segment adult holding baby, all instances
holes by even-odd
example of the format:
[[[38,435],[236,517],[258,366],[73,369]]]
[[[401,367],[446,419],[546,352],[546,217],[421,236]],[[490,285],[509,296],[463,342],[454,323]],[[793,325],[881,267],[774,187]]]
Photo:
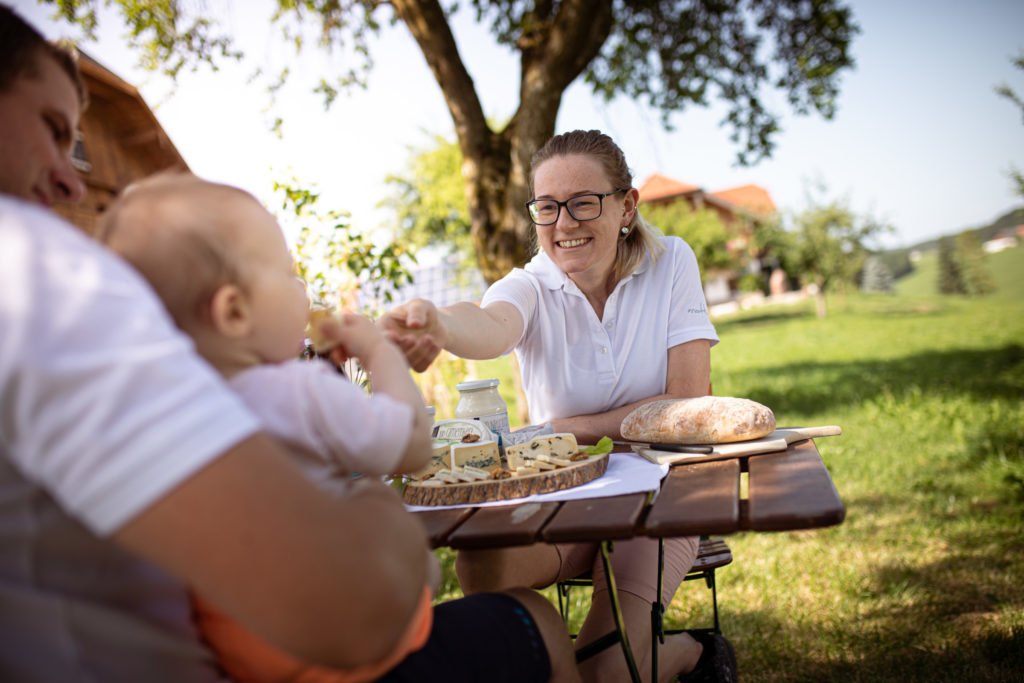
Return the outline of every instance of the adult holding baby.
[[[526,205],[535,227],[539,253],[522,269],[516,269],[490,287],[479,305],[465,302],[438,309],[427,300],[415,300],[392,309],[378,323],[405,352],[413,369],[424,371],[443,348],[465,359],[491,359],[514,350],[518,355],[532,423],[550,423],[555,432],[573,432],[580,443],[594,443],[603,436],[620,437],[620,422],[637,406],[657,399],[705,396],[710,381],[710,346],[719,340],[708,317],[695,255],[682,239],[660,235],[643,221],[638,210],[639,195],[622,151],[610,137],[598,131],[574,131],[553,137],[533,156],[530,181],[532,198]],[[460,581],[467,594],[516,586],[543,587],[590,571],[594,572],[593,604],[576,641],[579,648],[613,630],[611,605],[596,544],[536,545],[525,548],[461,552],[456,563]],[[657,596],[658,545],[652,538],[617,543],[611,559],[634,657],[641,672],[650,671],[650,609]],[[684,673],[682,680],[732,680],[731,647],[719,635],[698,640],[686,633],[666,637],[658,652],[663,681]],[[698,546],[696,537],[666,541],[663,600],[667,605],[695,559]],[[626,661],[617,650],[608,650],[580,664],[584,681],[627,681]]]
[[[272,645],[300,660],[340,671],[347,681],[396,651],[421,600],[428,572],[424,531],[387,486],[366,476],[340,497],[313,482],[293,461],[291,450],[260,431],[260,423],[195,349],[136,270],[47,209],[54,202],[80,200],[84,189],[69,161],[86,93],[71,54],[50,44],[6,4],[0,6],[0,550],[0,681],[128,681],[210,683],[228,680],[193,623],[187,585]],[[499,597],[499,619],[492,599],[452,601],[436,608],[427,643],[375,680],[524,681],[578,681],[568,641],[553,608],[540,597],[522,591]],[[280,269],[261,273],[292,288],[293,302],[305,301],[280,258]],[[342,323],[323,330],[328,338],[362,354]],[[231,309],[229,328],[238,331],[238,309]],[[456,660],[449,654],[466,647],[473,655]],[[409,410],[410,431],[421,428]]]

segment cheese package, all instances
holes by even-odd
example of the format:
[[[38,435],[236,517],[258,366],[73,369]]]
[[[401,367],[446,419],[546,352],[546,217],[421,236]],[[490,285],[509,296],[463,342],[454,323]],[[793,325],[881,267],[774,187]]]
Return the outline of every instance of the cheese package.
[[[495,440],[495,436],[485,424],[477,420],[455,419],[437,421],[434,425],[432,435],[436,439],[457,442],[465,440],[467,436],[471,438],[476,437],[479,442],[490,440]]]
[[[424,468],[410,475],[412,479],[419,481],[430,478],[438,471],[449,467],[450,461],[449,456],[452,442],[434,439],[433,442],[431,459]]]
[[[575,436],[571,433],[557,433],[555,434],[535,437],[528,442],[506,447],[506,458],[511,469],[526,465],[526,460],[534,460],[539,455],[551,456],[562,459],[567,459],[578,452],[579,448]]]
[[[488,471],[502,465],[496,441],[491,440],[468,443],[456,443],[451,445],[450,462],[450,467],[452,470],[468,466]]]

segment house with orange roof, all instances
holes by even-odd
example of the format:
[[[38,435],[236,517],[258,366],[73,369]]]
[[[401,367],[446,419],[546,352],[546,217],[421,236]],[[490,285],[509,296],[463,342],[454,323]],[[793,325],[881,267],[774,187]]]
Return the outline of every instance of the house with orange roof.
[[[653,174],[639,187],[640,201],[655,205],[668,204],[685,200],[694,210],[707,209],[713,210],[727,227],[741,228],[745,224],[754,224],[773,219],[777,211],[777,207],[766,189],[756,184],[750,184],[709,192],[699,186],[672,179],[660,174]]]
[[[736,258],[737,263],[744,264],[746,272],[759,273],[761,269],[760,260],[763,254],[758,253],[752,238],[759,225],[775,220],[777,207],[766,189],[756,184],[748,184],[710,192],[696,185],[670,178],[660,174],[652,174],[639,188],[640,202],[655,206],[684,201],[694,210],[710,210],[718,216],[729,234],[727,248]],[[742,273],[735,270],[704,273],[706,296],[711,304],[732,298],[739,277]]]

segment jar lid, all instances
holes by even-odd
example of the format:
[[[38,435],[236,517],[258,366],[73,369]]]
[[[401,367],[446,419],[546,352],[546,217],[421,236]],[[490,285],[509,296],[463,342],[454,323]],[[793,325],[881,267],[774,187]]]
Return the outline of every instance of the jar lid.
[[[456,388],[459,392],[468,391],[475,391],[490,388],[497,387],[499,383],[499,379],[484,379],[482,380],[467,381],[456,384]]]

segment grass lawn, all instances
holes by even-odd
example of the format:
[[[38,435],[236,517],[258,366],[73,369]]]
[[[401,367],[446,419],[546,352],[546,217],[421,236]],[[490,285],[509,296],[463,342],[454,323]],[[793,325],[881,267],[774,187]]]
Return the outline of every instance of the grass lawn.
[[[736,561],[718,572],[722,629],[735,645],[743,681],[1024,681],[1024,246],[989,257],[999,289],[991,296],[974,299],[934,295],[936,272],[933,254],[890,295],[831,297],[827,319],[816,319],[811,302],[778,309],[764,308],[715,321],[722,341],[712,352],[714,393],[752,398],[773,408],[779,424],[840,424],[845,434],[817,441],[847,509],[847,520],[839,527],[791,533],[742,533],[728,538]],[[709,594],[697,581],[682,586],[667,613],[670,626],[700,626],[710,622]],[[450,596],[459,594],[449,572],[446,585]]]

